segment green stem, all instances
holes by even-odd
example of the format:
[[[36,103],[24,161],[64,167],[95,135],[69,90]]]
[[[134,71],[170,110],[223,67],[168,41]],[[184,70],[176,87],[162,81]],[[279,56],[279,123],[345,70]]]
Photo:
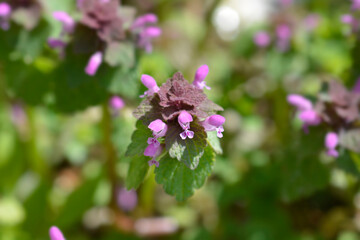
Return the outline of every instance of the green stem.
[[[117,209],[116,203],[117,181],[116,166],[116,162],[117,156],[116,151],[111,139],[112,127],[111,115],[107,104],[105,103],[102,107],[102,115],[103,113],[102,120],[103,142],[106,157],[106,161],[107,175],[109,179],[109,181],[111,185],[111,199],[109,204],[112,209]]]
[[[41,176],[45,178],[48,175],[47,168],[45,161],[41,155],[38,150],[37,139],[37,135],[36,122],[35,118],[34,109],[31,107],[25,107],[24,109],[26,113],[27,119],[28,129],[29,133],[28,138],[25,143],[26,145],[27,155],[30,163],[33,170],[39,174]]]

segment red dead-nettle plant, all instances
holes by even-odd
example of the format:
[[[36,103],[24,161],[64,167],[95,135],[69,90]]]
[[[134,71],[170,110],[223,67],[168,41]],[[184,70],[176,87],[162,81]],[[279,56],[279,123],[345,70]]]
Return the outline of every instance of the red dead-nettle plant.
[[[129,171],[127,188],[137,188],[145,176],[149,166],[156,165],[155,172],[157,182],[164,185],[165,191],[175,196],[179,200],[183,200],[192,195],[194,189],[202,186],[206,178],[210,174],[214,159],[215,152],[222,153],[218,138],[222,138],[223,126],[225,118],[215,113],[223,110],[221,107],[209,100],[203,90],[205,88],[209,89],[204,82],[209,70],[207,66],[203,65],[197,70],[193,83],[189,83],[180,72],[175,73],[172,78],[168,79],[162,86],[158,87],[155,79],[148,75],[142,75],[141,81],[149,89],[142,95],[144,99],[135,111],[134,116],[138,119],[137,128],[132,138],[132,142],[128,148],[127,155],[133,157]]]

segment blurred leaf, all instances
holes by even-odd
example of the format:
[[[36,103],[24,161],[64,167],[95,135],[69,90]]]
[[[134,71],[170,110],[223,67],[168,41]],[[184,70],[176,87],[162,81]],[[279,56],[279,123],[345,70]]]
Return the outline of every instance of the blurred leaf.
[[[34,61],[36,57],[40,55],[46,42],[50,32],[50,28],[48,23],[44,21],[41,21],[36,28],[31,31],[24,30],[20,31],[16,47],[16,51],[21,54],[21,55],[26,61],[31,60],[29,61]]]
[[[168,124],[168,129],[167,133],[165,137],[165,144],[171,158],[176,158],[183,163],[188,167],[193,170],[197,168],[200,159],[204,152],[204,148],[206,147],[206,133],[203,127],[195,121],[190,123],[190,130],[194,131],[194,135],[193,139],[187,138],[184,140],[180,138],[180,133],[184,131],[177,122],[171,123],[173,124]]]
[[[165,191],[167,193],[174,196],[179,201],[184,201],[188,198],[193,195],[195,189],[199,188],[204,184],[206,179],[210,174],[214,163],[214,159],[215,155],[212,149],[208,146],[205,150],[203,155],[200,160],[199,164],[197,168],[193,170],[189,169],[184,163],[178,161],[167,154],[159,160],[160,164],[155,170],[156,177],[155,177],[157,184],[162,184]]]
[[[41,235],[41,231],[47,228],[48,226],[46,219],[48,219],[47,213],[48,203],[47,197],[49,189],[50,189],[47,182],[43,181],[39,185],[35,191],[28,197],[24,203],[24,207],[26,212],[26,218],[23,224],[23,229],[35,236]]]
[[[126,187],[128,190],[133,189],[137,189],[144,180],[147,174],[149,167],[148,160],[149,162],[150,158],[145,156],[144,156],[141,151],[141,155],[137,155],[132,158],[129,168],[125,184],[126,184]]]
[[[16,97],[22,100],[26,103],[30,105],[38,105],[43,103],[45,94],[50,90],[50,82],[49,75],[43,73],[39,71],[31,65],[27,65],[20,61],[15,61],[13,62],[6,62],[4,70],[6,74],[7,85],[12,91]],[[21,69],[21,71],[18,70]]]
[[[344,151],[340,151],[340,154],[336,161],[338,167],[346,172],[351,174],[357,177],[360,177],[360,161],[355,158],[356,157],[353,158],[348,150],[342,150]]]
[[[8,198],[4,198],[0,199],[0,225],[5,226],[12,226],[16,225],[20,223],[24,220],[25,216],[25,212],[22,205],[21,204],[18,200],[12,197],[6,197]]]
[[[70,194],[64,206],[56,220],[54,224],[62,229],[66,229],[81,221],[82,217],[86,210],[93,206],[93,200],[99,181],[99,177],[94,179],[90,179],[83,183],[84,184]]]
[[[130,156],[128,157],[134,156],[143,155],[144,151],[148,145],[147,141],[149,137],[152,137],[152,133],[150,129],[148,129],[139,119],[136,123],[136,129],[132,135],[131,140],[131,142],[126,152],[126,156]]]
[[[84,109],[91,106],[100,104],[106,100],[108,96],[107,88],[111,79],[108,74],[109,67],[104,64],[101,65],[95,76],[88,76],[84,70],[87,64],[89,56],[85,55],[67,55],[67,60],[62,63],[54,73],[55,85],[55,100],[57,109],[63,112],[72,112]]]
[[[212,132],[207,132],[207,138],[208,142],[215,152],[215,153],[220,154],[224,153],[223,152],[220,142],[220,140],[217,136],[217,132],[215,131],[210,131]]]
[[[339,140],[340,145],[350,150],[355,152],[360,153],[360,129],[351,129],[353,130],[344,131],[340,133]]]
[[[282,161],[280,165],[282,182],[281,180],[281,187],[282,197],[287,201],[291,201],[311,194],[327,186],[329,182],[329,175],[330,177],[329,169],[319,161],[319,154],[323,147],[323,133],[321,129],[312,129],[310,134],[302,134],[300,140],[293,143],[288,150],[285,150]]]
[[[120,95],[121,96],[130,98],[134,98],[138,97],[138,90],[140,81],[138,80],[137,75],[137,68],[136,66],[132,68],[120,67],[115,68],[109,73],[111,80],[111,82],[108,89],[111,93]]]
[[[119,66],[119,65],[124,68],[131,68],[134,66],[135,62],[135,49],[134,45],[130,42],[123,42],[119,43],[117,42],[113,42],[109,44],[108,43],[105,53],[105,61],[111,66]]]

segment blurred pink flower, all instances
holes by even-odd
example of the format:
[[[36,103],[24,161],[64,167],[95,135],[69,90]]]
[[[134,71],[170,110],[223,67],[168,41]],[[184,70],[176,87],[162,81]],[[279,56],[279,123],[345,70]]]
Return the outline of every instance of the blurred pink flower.
[[[279,51],[284,52],[288,50],[290,42],[290,40],[292,36],[292,31],[289,25],[287,24],[281,24],[276,27],[277,42],[277,46],[279,50]]]
[[[315,14],[311,14],[307,16],[304,20],[305,26],[308,31],[311,31],[318,27],[320,20],[320,19],[319,15]]]
[[[130,190],[129,191],[124,188],[120,188],[118,191],[117,198],[117,203],[120,208],[125,211],[127,211],[127,212],[132,210],[137,206],[138,200],[136,191],[132,189]]]
[[[254,43],[259,47],[266,47],[270,44],[271,40],[270,36],[267,32],[261,31],[259,32],[257,32],[254,36]]]
[[[199,67],[196,72],[195,75],[193,83],[193,85],[202,90],[204,88],[208,89],[208,90],[212,89],[210,87],[206,85],[205,79],[208,74],[209,70],[209,67],[207,65],[203,65]]]
[[[138,43],[137,43],[139,47],[145,49],[145,51],[149,53],[152,52],[152,40],[158,37],[162,34],[162,30],[158,27],[154,26],[153,25],[157,23],[158,20],[156,15],[154,14],[146,14],[137,18],[136,18],[131,27],[131,31],[136,35],[138,39]]]
[[[149,75],[143,74],[141,77],[141,81],[148,89],[148,90],[144,92],[144,94],[140,96],[142,98],[146,96],[150,96],[159,91],[160,88],[158,86],[154,78]]]
[[[51,240],[65,240],[65,239],[62,233],[58,227],[54,226],[52,226],[49,231],[49,235]]]
[[[4,2],[2,3],[0,3],[0,28],[4,30],[8,30],[10,26],[9,20],[11,15],[12,10],[10,5]]]
[[[103,54],[101,52],[97,52],[91,56],[87,65],[85,69],[86,74],[91,75],[89,76],[94,76],[96,73],[103,60]]]
[[[333,132],[328,132],[325,138],[325,146],[327,149],[327,154],[330,156],[334,157],[338,157],[338,151],[336,149],[337,146],[339,141],[338,139],[338,135],[337,134]]]

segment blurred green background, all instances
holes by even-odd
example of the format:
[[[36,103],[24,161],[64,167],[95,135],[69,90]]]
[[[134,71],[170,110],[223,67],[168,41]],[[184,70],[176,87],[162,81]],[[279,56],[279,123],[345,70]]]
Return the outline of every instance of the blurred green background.
[[[0,31],[0,240],[37,240],[48,239],[48,228],[53,225],[59,226],[68,240],[100,239],[104,240],[127,239],[176,239],[191,240],[216,239],[285,240],[291,239],[308,240],[322,239],[359,240],[360,223],[359,164],[360,156],[355,154],[337,159],[326,156],[324,149],[324,129],[312,127],[308,136],[301,131],[301,124],[294,116],[294,111],[285,100],[288,93],[316,96],[326,81],[335,77],[350,87],[360,75],[358,40],[340,20],[341,15],[350,11],[351,1],[329,0],[299,0],[288,6],[282,6],[277,0],[123,0],[121,4],[134,7],[138,15],[150,12],[157,14],[163,34],[155,43],[153,53],[136,53],[135,66],[121,66],[112,73],[104,66],[95,79],[84,75],[84,62],[71,55],[62,60],[46,43],[48,37],[57,35],[61,26],[50,17],[54,10],[65,10],[76,16],[75,0],[42,0],[43,9],[41,21],[33,31],[26,31],[14,22],[9,31]],[[145,181],[136,192],[126,193],[122,204],[115,204],[111,196],[119,195],[124,186],[130,159],[123,156],[136,126],[132,113],[145,89],[140,83],[140,74],[151,74],[161,85],[178,70],[191,82],[197,68],[206,63],[210,69],[206,82],[212,89],[206,92],[210,99],[223,107],[226,119],[224,137],[221,141],[224,153],[217,156],[214,168],[205,185],[186,202],[178,202],[155,183],[154,176],[150,171]],[[274,39],[276,23],[285,19],[290,22],[293,33],[288,51],[280,52],[273,43],[263,50],[254,44],[253,37],[258,30],[266,30]],[[115,94],[123,98],[126,105],[115,117],[109,112],[108,99]],[[309,31],[304,20],[310,14],[318,14],[318,25]]]

